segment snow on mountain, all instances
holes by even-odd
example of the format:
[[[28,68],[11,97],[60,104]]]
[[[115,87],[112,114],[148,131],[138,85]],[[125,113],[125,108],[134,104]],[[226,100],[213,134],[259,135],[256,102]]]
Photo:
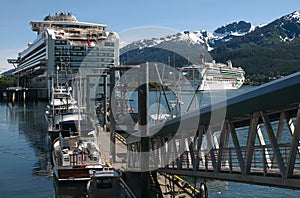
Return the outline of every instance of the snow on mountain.
[[[256,27],[251,25],[249,22],[241,21],[239,22],[235,22],[221,27],[217,29],[212,33],[205,30],[201,30],[193,32],[187,31],[182,31],[175,34],[160,38],[144,39],[125,45],[120,44],[121,48],[121,52],[123,53],[132,49],[142,49],[146,47],[158,47],[164,43],[168,42],[185,42],[194,45],[199,45],[203,46],[206,50],[210,51],[221,44],[230,40],[235,37],[242,36],[250,32],[255,30]]]
[[[148,47],[155,47],[160,48],[163,46],[168,46],[169,49],[174,47],[176,42],[178,47],[178,42],[183,43],[199,47],[199,45],[203,46],[204,50],[211,51],[216,48],[223,44],[228,42],[237,37],[242,37],[250,35],[250,33],[257,31],[261,32],[260,35],[271,36],[269,35],[279,34],[277,38],[283,42],[292,42],[295,38],[300,37],[300,11],[296,11],[288,15],[282,17],[270,23],[263,25],[257,26],[253,26],[250,22],[242,21],[230,23],[218,28],[212,32],[209,32],[205,30],[191,31],[182,31],[175,34],[169,35],[161,38],[157,38],[145,39],[133,42],[129,44],[120,44],[121,49],[121,53],[123,53],[135,49],[141,50]],[[277,29],[277,31],[273,30]]]
[[[217,29],[214,32],[215,35],[221,37],[227,37],[232,35],[235,36],[242,36],[250,32],[250,30],[253,30],[253,25],[252,27],[251,23],[243,21],[238,21],[240,22],[236,22],[228,24]]]
[[[151,47],[155,47],[159,48],[163,45],[168,45],[171,43],[182,42],[192,44],[192,45],[197,44],[201,44],[203,43],[200,38],[195,35],[194,33],[190,33],[186,31],[181,31],[183,32],[178,32],[177,34],[169,35],[165,37],[160,38],[144,39],[137,41],[135,41],[127,45],[126,45],[122,48],[121,49],[121,53],[134,49],[142,49],[146,47],[150,48]]]
[[[297,11],[293,12],[294,13],[288,15],[284,17],[286,21],[287,20],[296,20],[298,24],[299,22],[300,24],[300,11]]]
[[[277,22],[279,27],[281,28],[280,32],[279,39],[284,42],[289,42],[293,41],[296,37],[300,37],[300,11],[296,11],[279,19],[274,22]]]
[[[119,46],[121,48],[122,48],[129,44],[130,43],[123,42],[125,41],[120,41]]]

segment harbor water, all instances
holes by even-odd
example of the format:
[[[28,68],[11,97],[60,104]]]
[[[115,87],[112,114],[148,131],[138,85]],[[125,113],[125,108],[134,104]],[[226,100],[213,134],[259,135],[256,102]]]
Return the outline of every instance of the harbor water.
[[[39,197],[86,197],[85,183],[58,184],[53,176],[51,159],[47,141],[47,136],[46,125],[44,117],[45,102],[27,102],[26,104],[20,103],[13,105],[4,103],[0,103],[0,153],[1,160],[0,167],[1,174],[0,181],[0,197]],[[221,181],[207,181],[210,198],[222,198],[229,197],[233,198],[244,197],[263,197],[267,198],[286,197],[300,197],[300,191],[278,188]],[[192,184],[195,182],[198,183],[202,178],[184,178]],[[246,86],[237,92],[241,92],[247,89]]]

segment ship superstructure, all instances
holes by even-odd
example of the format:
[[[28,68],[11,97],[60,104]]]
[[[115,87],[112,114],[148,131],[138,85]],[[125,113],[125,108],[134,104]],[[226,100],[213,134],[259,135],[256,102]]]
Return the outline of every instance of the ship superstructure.
[[[45,98],[50,97],[46,90],[51,90],[51,78],[59,73],[61,82],[65,81],[72,75],[76,74],[80,68],[89,68],[95,74],[100,73],[102,69],[109,66],[118,65],[119,61],[119,37],[117,33],[107,30],[107,25],[82,22],[79,22],[76,17],[69,13],[58,13],[58,14],[46,16],[43,21],[30,21],[31,29],[37,33],[37,38],[31,43],[29,43],[27,49],[19,53],[16,61],[17,65],[14,75],[18,77],[20,86],[31,88],[38,88],[38,98]]]
[[[180,70],[185,78],[188,80],[189,86],[185,84],[182,88],[185,89],[189,89],[189,88],[193,90],[197,88],[201,91],[226,90],[229,89],[239,89],[243,84],[245,80],[245,74],[244,70],[240,67],[233,67],[231,61],[228,61],[227,64],[220,63],[216,63],[215,61],[209,63],[203,61],[198,64],[184,67],[180,68]],[[183,81],[186,82],[188,81]]]

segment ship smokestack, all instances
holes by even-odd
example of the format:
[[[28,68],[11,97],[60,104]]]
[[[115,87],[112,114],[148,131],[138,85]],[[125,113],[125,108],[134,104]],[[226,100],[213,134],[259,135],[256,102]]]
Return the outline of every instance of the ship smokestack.
[[[228,60],[227,62],[227,66],[231,68],[232,68],[232,64],[231,60]]]
[[[204,64],[205,62],[204,58],[204,54],[201,54],[199,57],[199,64]]]

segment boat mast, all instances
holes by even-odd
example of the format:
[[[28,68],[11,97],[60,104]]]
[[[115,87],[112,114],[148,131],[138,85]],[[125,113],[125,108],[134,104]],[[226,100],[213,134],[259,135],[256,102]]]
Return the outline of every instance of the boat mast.
[[[77,81],[77,84],[80,84],[76,86],[78,87],[77,88],[78,92],[77,90],[78,100],[78,134],[80,137],[81,133],[80,119],[80,115],[81,101],[81,90],[80,88],[81,84],[81,80],[80,71],[78,71],[79,79],[79,81]]]
[[[56,71],[56,88],[58,88],[58,80],[59,82],[58,77],[59,66],[57,64]]]
[[[165,100],[166,100],[167,106],[170,114],[171,114],[171,110],[169,102],[166,95],[162,79],[159,73],[158,66],[157,64],[154,64],[154,66],[156,70],[156,72],[158,76],[160,82],[160,86],[163,92]],[[158,105],[158,107],[157,120],[159,117],[160,108],[161,96],[161,89],[160,92]]]
[[[54,115],[55,117],[55,113],[54,100],[54,91],[55,93],[54,84],[54,80],[52,76],[51,83],[51,88],[52,94],[51,95],[51,99],[50,106],[52,101],[52,120],[51,118],[52,122],[52,126],[54,126],[55,119],[54,121],[55,118]]]

